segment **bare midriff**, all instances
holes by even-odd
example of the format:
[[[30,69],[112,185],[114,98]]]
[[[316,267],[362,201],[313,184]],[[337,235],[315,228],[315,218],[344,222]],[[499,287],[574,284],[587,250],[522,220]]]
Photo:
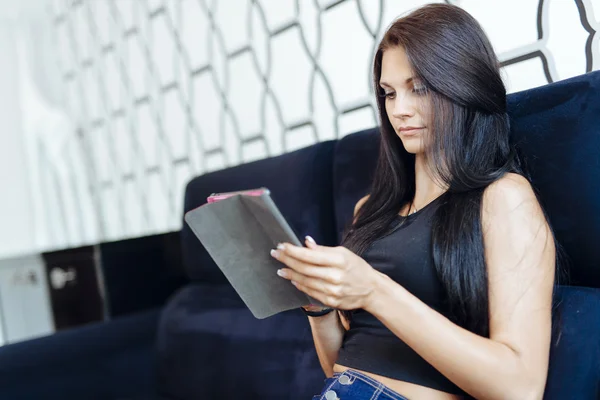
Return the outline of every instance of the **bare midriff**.
[[[409,399],[430,400],[460,400],[462,397],[411,383],[393,379],[368,372],[352,368],[352,370],[357,371],[370,377],[382,383],[389,388],[403,396]],[[341,373],[351,368],[343,366],[339,364],[335,364],[332,371]]]

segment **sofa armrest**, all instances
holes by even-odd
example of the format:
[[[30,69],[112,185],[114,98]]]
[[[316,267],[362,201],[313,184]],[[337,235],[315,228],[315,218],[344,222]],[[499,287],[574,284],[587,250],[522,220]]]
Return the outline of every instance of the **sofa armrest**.
[[[108,316],[114,318],[136,313],[162,306],[173,293],[187,282],[181,259],[181,252],[180,231],[172,232],[111,242],[102,243],[98,246],[105,289],[105,298]]]
[[[107,322],[89,325],[79,328],[61,332],[45,337],[0,347],[0,397],[14,400],[23,399],[51,399],[72,400],[91,399],[152,399],[155,395],[155,341],[159,310],[154,310]]]

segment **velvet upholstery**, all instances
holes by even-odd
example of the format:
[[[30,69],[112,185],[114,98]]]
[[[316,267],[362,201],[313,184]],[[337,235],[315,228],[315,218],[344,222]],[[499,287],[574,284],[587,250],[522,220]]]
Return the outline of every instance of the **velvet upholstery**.
[[[508,107],[511,115],[512,139],[526,156],[534,187],[538,189],[541,200],[548,214],[557,238],[568,256],[569,283],[573,285],[600,287],[600,194],[600,71],[587,74],[509,96]]]
[[[100,265],[105,289],[105,302],[107,313],[110,318],[131,314],[163,305],[174,292],[188,281],[182,266],[180,231],[104,243],[99,244]]]
[[[337,241],[341,242],[343,232],[350,222],[353,214],[354,207],[359,199],[369,193],[370,185],[375,171],[380,143],[379,128],[371,128],[347,136],[339,140],[336,145],[334,168],[333,167],[334,184],[333,191],[335,214]]]
[[[257,320],[243,304],[231,286],[200,283],[193,283],[182,290],[164,310],[159,330],[161,334],[158,341],[160,394],[167,399],[245,399],[249,400],[308,399],[320,390],[324,377],[319,365],[306,316],[299,310],[288,311],[263,320]]]
[[[600,289],[569,286],[559,288],[556,294],[559,305],[558,316],[555,320],[556,327],[554,332],[550,356],[550,363],[544,400],[581,399],[600,399]]]
[[[42,399],[47,400],[150,400],[156,398],[156,330],[159,314],[158,310],[154,309],[123,318],[118,318],[108,323],[98,323],[57,333],[53,335],[0,347],[0,398],[14,400]]]

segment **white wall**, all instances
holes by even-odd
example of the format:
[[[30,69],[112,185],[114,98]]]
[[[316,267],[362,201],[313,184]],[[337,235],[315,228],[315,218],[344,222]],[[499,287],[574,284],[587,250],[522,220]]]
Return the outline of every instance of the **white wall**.
[[[34,222],[30,216],[32,204],[32,192],[29,184],[28,165],[25,146],[23,140],[23,117],[20,106],[20,93],[18,89],[18,72],[16,39],[18,35],[14,20],[0,18],[0,52],[3,60],[0,64],[0,120],[2,121],[0,133],[0,255],[29,251],[35,244],[33,236]]]
[[[8,250],[64,247],[166,231],[180,228],[184,184],[195,175],[278,154],[376,125],[374,105],[369,82],[373,50],[386,27],[397,16],[428,1],[418,0],[348,0],[344,1],[280,0],[107,0],[55,1],[47,13],[35,40],[31,29],[24,37],[23,64],[28,66],[19,88],[22,106],[21,123],[25,144],[10,141],[11,170],[25,147],[29,173],[28,188],[22,185],[11,201],[22,206],[6,217],[24,222],[18,235],[10,225],[0,226],[0,237],[13,238]],[[585,47],[590,33],[600,29],[600,5],[598,0],[544,0],[540,9],[538,0],[454,0],[480,20],[506,67],[502,70],[510,92],[521,90],[577,75],[600,68],[600,33]],[[19,117],[16,110],[10,130],[18,136]],[[547,61],[546,70],[540,56],[528,57],[540,53]]]
[[[0,198],[0,259],[47,249],[67,246],[71,243],[82,243],[93,242],[99,238],[96,219],[89,216],[93,199],[86,183],[88,177],[81,177],[87,155],[78,144],[67,140],[74,131],[72,117],[65,112],[63,92],[64,86],[57,64],[57,47],[54,40],[56,29],[52,16],[52,8],[49,0],[0,0],[0,50],[4,60],[0,65],[0,110],[3,128],[0,134],[0,186],[2,190]],[[65,154],[71,154],[72,165],[64,163]],[[86,214],[88,218],[79,218],[79,214]],[[79,173],[79,179],[72,177]]]

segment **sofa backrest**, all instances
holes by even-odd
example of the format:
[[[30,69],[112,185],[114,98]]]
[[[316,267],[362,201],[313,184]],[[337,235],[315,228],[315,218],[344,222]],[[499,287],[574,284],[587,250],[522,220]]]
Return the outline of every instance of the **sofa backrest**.
[[[521,150],[527,162],[533,185],[538,191],[559,243],[563,245],[568,264],[569,284],[600,288],[600,70],[559,82],[517,93],[508,96],[508,107],[511,120],[511,139]],[[379,135],[377,128],[346,136],[337,143],[334,161],[334,193],[337,239],[341,240],[341,233],[352,217],[353,208],[358,199],[368,193],[378,155]]]
[[[319,243],[326,245],[334,245],[336,241],[332,196],[332,165],[334,141],[328,141],[276,157],[265,159],[210,173],[197,177],[189,182],[185,192],[184,213],[205,203],[208,196],[212,193],[225,192],[265,187],[270,189],[272,198],[301,241],[305,235],[310,235]],[[183,261],[188,277],[193,280],[214,283],[227,283],[226,279],[184,220],[181,234]]]
[[[563,246],[569,262],[570,285],[600,287],[600,70],[580,76],[511,95],[508,100],[508,107],[511,118],[512,139],[524,153],[532,179],[533,186],[537,189],[544,207],[547,212],[559,243]]]
[[[333,190],[336,224],[336,232],[338,243],[341,242],[343,231],[351,222],[355,205],[359,199],[369,193],[370,188],[377,162],[380,143],[380,137],[379,128],[373,128],[351,134],[341,139],[336,143],[333,170]]]

